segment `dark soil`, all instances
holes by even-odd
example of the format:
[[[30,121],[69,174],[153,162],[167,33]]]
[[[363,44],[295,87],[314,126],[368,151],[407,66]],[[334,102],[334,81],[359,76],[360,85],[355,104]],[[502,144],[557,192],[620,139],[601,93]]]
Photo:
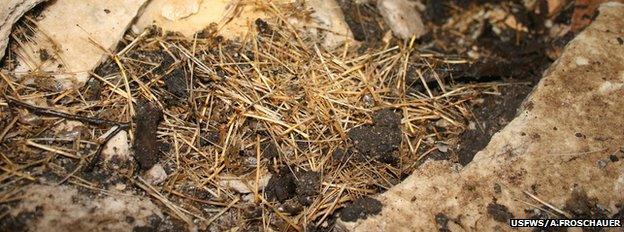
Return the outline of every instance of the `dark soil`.
[[[471,110],[473,114],[473,118],[472,122],[477,126],[472,130],[466,130],[460,137],[460,141],[457,154],[459,159],[459,164],[466,165],[472,161],[476,153],[484,148],[489,142],[491,137],[510,122],[517,115],[517,110],[525,98],[531,91],[532,86],[525,84],[515,84],[501,88],[501,96],[493,95],[488,95],[483,98],[483,103],[478,103],[471,106]]]
[[[348,222],[353,222],[359,219],[366,219],[370,215],[375,215],[381,212],[382,206],[381,202],[373,198],[369,197],[364,197],[356,200],[351,203],[344,208],[340,212],[340,217],[343,221]]]
[[[551,38],[546,35],[546,31],[543,27],[545,16],[527,10],[518,4],[501,2],[501,4],[514,9],[514,16],[529,28],[529,32],[518,40],[512,38],[516,33],[512,31],[494,32],[491,24],[486,24],[478,30],[478,36],[473,42],[473,46],[478,48],[482,57],[467,67],[455,67],[453,78],[455,82],[469,83],[498,81],[513,84],[499,88],[501,95],[483,95],[483,102],[474,102],[469,105],[473,117],[471,121],[475,125],[474,129],[466,130],[460,137],[460,142],[456,150],[459,164],[466,165],[471,162],[475,154],[488,144],[493,134],[499,131],[505,126],[516,116],[519,106],[541,78],[543,70],[553,61],[547,53],[551,51],[556,54],[572,37],[566,36],[562,38]],[[449,4],[433,3],[434,1],[429,1],[432,6],[430,13],[434,15],[449,11]],[[472,1],[451,1],[452,4],[468,6],[472,4],[495,4],[486,2]],[[450,50],[445,47],[437,50]]]
[[[499,222],[508,223],[509,219],[513,218],[513,214],[509,212],[508,208],[506,206],[499,204],[495,202],[491,202],[493,203],[488,204],[487,209],[488,214],[495,220]]]
[[[317,195],[320,188],[321,181],[321,177],[320,173],[309,171],[297,171],[293,174],[288,167],[284,167],[279,170],[279,172],[273,175],[265,188],[266,195],[271,200],[276,200],[284,204],[285,211],[291,211],[288,213],[294,213],[302,206],[306,206],[312,204],[313,197]]]
[[[294,197],[296,190],[296,182],[294,176],[288,168],[281,168],[279,172],[273,175],[270,179],[266,187],[265,188],[265,192],[269,200],[276,200],[280,202],[285,202],[285,201]]]
[[[159,161],[160,156],[159,151],[159,143],[157,139],[157,132],[158,126],[163,116],[163,111],[154,104],[144,101],[140,101],[136,107],[136,116],[134,120],[136,127],[134,134],[134,138],[135,138],[133,146],[135,158],[138,162],[141,169],[144,170],[148,170]]]
[[[317,195],[320,188],[320,183],[321,177],[320,173],[311,171],[302,171],[297,173],[296,177],[297,181],[296,184],[297,185],[296,189],[296,193],[298,197],[299,202],[303,204],[303,205],[307,205],[311,204],[313,200],[313,196]]]
[[[179,98],[186,98],[188,94],[188,89],[187,85],[186,76],[184,70],[180,68],[178,68],[171,71],[171,72],[164,76],[164,80],[165,84],[167,90],[175,96]]]
[[[393,163],[397,160],[393,153],[398,150],[402,140],[402,132],[400,126],[401,116],[400,116],[391,110],[386,109],[376,112],[373,116],[374,125],[366,125],[354,128],[349,131],[348,135],[353,145],[353,149],[352,152],[361,158],[368,159],[377,159],[386,163]]]
[[[378,21],[378,14],[376,11],[374,6],[367,4],[357,4],[353,1],[349,0],[342,0],[338,2],[345,16],[345,20],[352,32],[355,40],[363,43],[362,49],[365,49],[369,47],[379,46],[381,43],[384,31],[380,21]]]
[[[259,18],[255,20],[255,24],[257,29],[260,34],[265,35],[271,34],[272,31],[268,23],[265,21]]]

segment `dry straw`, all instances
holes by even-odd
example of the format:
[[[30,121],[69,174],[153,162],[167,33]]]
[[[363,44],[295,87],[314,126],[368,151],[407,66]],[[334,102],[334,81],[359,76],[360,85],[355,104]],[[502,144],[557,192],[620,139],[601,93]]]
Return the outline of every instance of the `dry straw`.
[[[365,54],[348,44],[334,51],[328,51],[316,45],[315,41],[286,22],[290,12],[265,4],[264,9],[274,13],[263,33],[253,31],[239,41],[222,41],[215,31],[208,30],[192,39],[165,33],[153,28],[139,35],[127,35],[121,49],[93,73],[91,83],[81,89],[53,92],[40,89],[10,75],[2,74],[2,89],[6,96],[69,114],[118,122],[130,122],[136,113],[135,105],[141,98],[153,102],[164,110],[164,119],[158,129],[158,140],[165,145],[161,161],[170,173],[164,183],[154,186],[130,174],[117,174],[129,179],[139,193],[143,191],[175,218],[201,229],[211,226],[222,229],[237,226],[242,229],[304,230],[307,226],[330,225],[334,214],[350,201],[364,195],[373,195],[391,187],[413,171],[426,155],[436,150],[436,142],[448,142],[463,131],[468,112],[463,103],[476,96],[483,86],[466,85],[452,87],[438,75],[438,71],[457,61],[418,52],[413,42],[369,49]],[[0,202],[19,200],[19,192],[26,185],[40,181],[36,177],[49,172],[58,174],[64,184],[77,185],[105,193],[105,186],[81,177],[81,173],[57,164],[71,162],[85,166],[94,156],[100,136],[111,128],[86,126],[79,137],[65,140],[54,127],[67,120],[61,117],[43,116],[27,121],[32,112],[21,109],[8,110],[8,100],[0,100],[3,123],[1,149]],[[387,164],[374,159],[362,160],[352,159],[338,160],[332,155],[350,145],[348,131],[352,128],[372,123],[372,114],[381,109],[391,109],[401,115],[402,145],[396,153],[397,164]],[[282,166],[293,172],[312,171],[320,174],[319,189],[309,205],[292,215],[282,211],[282,205],[264,194],[262,180]],[[175,96],[175,84],[165,80],[180,71],[184,74],[180,84],[188,90],[184,94]],[[242,193],[231,186],[232,180],[250,191]],[[431,125],[439,121],[445,122],[444,132]],[[8,113],[21,114],[22,120],[11,120]]]

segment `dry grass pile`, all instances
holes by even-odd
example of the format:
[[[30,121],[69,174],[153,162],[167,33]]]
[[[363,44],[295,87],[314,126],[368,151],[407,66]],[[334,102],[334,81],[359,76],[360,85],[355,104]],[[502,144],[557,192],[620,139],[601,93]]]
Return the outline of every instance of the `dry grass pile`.
[[[352,200],[381,192],[397,184],[433,153],[442,154],[457,143],[457,137],[467,127],[465,118],[470,115],[464,103],[492,86],[452,86],[438,74],[454,63],[460,63],[417,51],[411,43],[385,46],[362,54],[348,45],[331,52],[317,46],[314,40],[295,30],[283,20],[287,15],[270,6],[275,18],[256,21],[256,30],[239,41],[223,41],[213,29],[189,39],[153,28],[139,35],[127,35],[119,49],[93,73],[93,77],[83,89],[59,91],[28,83],[28,77],[17,79],[10,73],[2,75],[1,85],[6,97],[0,100],[1,138],[0,202],[18,201],[20,189],[34,182],[76,184],[101,193],[110,193],[121,183],[131,186],[125,190],[148,194],[167,208],[171,216],[201,229],[209,227],[221,230],[234,227],[250,230],[265,228],[296,230],[331,225],[336,213]],[[157,130],[158,142],[151,145],[168,176],[163,183],[152,185],[143,180],[135,164],[113,168],[99,160],[94,170],[87,170],[91,161],[97,159],[99,144],[105,141],[102,135],[113,130],[112,126],[128,131],[132,142],[137,134],[137,125],[145,100],[163,111],[163,119]],[[71,117],[81,122],[75,127],[68,126]],[[29,75],[45,78],[44,73]]]

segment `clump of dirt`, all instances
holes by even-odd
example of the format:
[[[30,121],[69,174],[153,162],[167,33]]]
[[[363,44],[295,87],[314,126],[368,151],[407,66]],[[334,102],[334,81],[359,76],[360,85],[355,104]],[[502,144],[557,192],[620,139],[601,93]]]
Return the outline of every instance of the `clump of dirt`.
[[[321,176],[319,172],[300,170],[293,173],[288,167],[284,167],[279,170],[279,172],[271,177],[265,189],[265,193],[270,200],[276,200],[284,204],[283,210],[292,214],[296,213],[302,209],[302,206],[307,206],[311,204],[313,200],[313,197],[317,195],[320,188]]]
[[[272,33],[272,31],[268,23],[265,21],[259,18],[255,20],[255,24],[258,31],[261,35],[268,35]]]
[[[301,171],[296,174],[297,182],[296,193],[298,197],[299,202],[305,205],[308,205],[312,203],[312,197],[316,195],[320,188],[320,183],[321,177],[320,173],[311,171]]]
[[[137,112],[134,122],[136,126],[134,133],[134,137],[135,139],[133,147],[136,161],[138,161],[139,165],[142,170],[148,170],[159,161],[159,143],[157,139],[157,132],[158,126],[163,116],[162,110],[155,105],[146,101],[140,101],[136,108]]]
[[[164,77],[165,87],[166,85],[167,90],[175,96],[179,98],[185,99],[187,97],[188,93],[188,89],[187,85],[186,76],[184,70],[180,68],[176,68],[166,75]]]
[[[488,204],[487,209],[488,214],[495,220],[499,222],[507,223],[509,219],[513,218],[514,217],[512,213],[510,213],[507,207],[503,205],[499,204],[495,202],[491,202],[493,203]]]
[[[346,23],[348,24],[353,34],[355,40],[363,43],[362,50],[371,47],[379,46],[382,40],[384,31],[382,28],[384,22],[378,21],[379,18],[377,14],[373,9],[375,8],[369,4],[359,4],[352,1],[343,1],[339,1],[340,6],[344,14]]]
[[[366,219],[370,215],[375,215],[381,212],[382,206],[383,206],[381,202],[373,198],[366,196],[367,197],[360,198],[354,201],[341,210],[340,216],[343,221],[349,222],[353,222],[359,219]]]
[[[281,168],[278,173],[277,173],[271,177],[266,187],[265,188],[265,192],[269,200],[276,200],[280,202],[283,202],[291,198],[295,195],[296,189],[296,181],[293,175],[288,168]]]
[[[375,113],[373,116],[374,125],[366,125],[354,128],[349,131],[348,135],[353,144],[353,148],[352,152],[366,159],[370,159],[374,158],[386,163],[393,163],[396,159],[394,156],[394,151],[398,150],[402,140],[402,132],[400,126],[401,117],[388,108]]]

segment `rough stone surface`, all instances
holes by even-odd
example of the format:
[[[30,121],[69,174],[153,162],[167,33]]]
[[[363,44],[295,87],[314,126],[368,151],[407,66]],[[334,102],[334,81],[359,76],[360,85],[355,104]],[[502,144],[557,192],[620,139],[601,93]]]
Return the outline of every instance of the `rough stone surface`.
[[[162,28],[166,31],[171,31],[178,32],[189,37],[210,27],[212,23],[216,26],[212,28],[218,30],[219,34],[230,39],[243,36],[250,31],[254,21],[258,18],[265,18],[269,15],[265,9],[260,9],[256,7],[250,1],[230,0],[151,0],[146,6],[138,18],[133,30],[138,33],[152,25],[156,25]],[[277,5],[286,2],[291,0],[280,0],[272,2]]]
[[[146,182],[152,185],[157,185],[165,181],[168,176],[166,172],[161,164],[157,164],[153,166],[146,172],[145,177]]]
[[[24,41],[14,51],[17,55],[19,64],[14,73],[28,73],[32,71],[40,71],[52,74],[60,84],[62,89],[81,87],[86,81],[91,70],[97,66],[108,55],[109,51],[114,49],[146,0],[122,0],[100,1],[68,0],[56,0],[41,11],[42,19],[35,22],[36,28],[31,39]]]
[[[105,161],[109,161],[115,157],[119,159],[125,160],[129,160],[131,157],[130,152],[130,148],[128,134],[125,130],[121,130],[115,135],[107,142],[102,151],[103,156]]]
[[[414,36],[417,38],[427,33],[420,14],[417,10],[415,4],[407,0],[379,0],[377,3],[377,7],[384,20],[390,27],[394,35],[402,39],[409,39]]]
[[[130,231],[134,228],[147,226],[154,217],[162,219],[163,215],[159,208],[148,199],[143,197],[131,196],[122,193],[112,192],[108,195],[94,197],[86,194],[72,186],[59,186],[33,185],[26,189],[19,204],[10,210],[0,224],[0,230],[7,231]]]
[[[165,18],[172,21],[182,19],[198,12],[201,0],[171,0],[163,5],[161,15]]]
[[[544,77],[533,92],[524,102],[515,119],[493,137],[487,147],[476,155],[474,160],[461,170],[455,171],[448,161],[429,161],[403,182],[377,198],[384,205],[381,214],[355,222],[338,222],[338,228],[355,231],[431,231],[445,227],[469,231],[507,231],[512,229],[504,222],[508,217],[523,218],[541,217],[550,213],[539,212],[536,207],[554,211],[540,202],[546,202],[573,218],[586,218],[588,214],[611,217],[620,211],[618,205],[624,204],[624,162],[618,160],[624,156],[622,149],[624,142],[624,112],[621,108],[624,104],[624,45],[617,40],[624,36],[624,4],[610,3],[601,6],[600,13],[595,22],[568,44],[561,57],[544,73]]]
[[[46,0],[3,0],[2,4],[0,4],[0,59],[4,56],[9,37],[13,24],[26,12],[38,4]]]
[[[318,27],[323,31],[320,33],[324,35],[322,44],[325,48],[332,49],[337,47],[347,42],[354,42],[353,35],[349,26],[346,22],[341,8],[335,0],[311,0],[306,3],[315,11],[311,14],[314,19],[314,24],[318,24]]]

